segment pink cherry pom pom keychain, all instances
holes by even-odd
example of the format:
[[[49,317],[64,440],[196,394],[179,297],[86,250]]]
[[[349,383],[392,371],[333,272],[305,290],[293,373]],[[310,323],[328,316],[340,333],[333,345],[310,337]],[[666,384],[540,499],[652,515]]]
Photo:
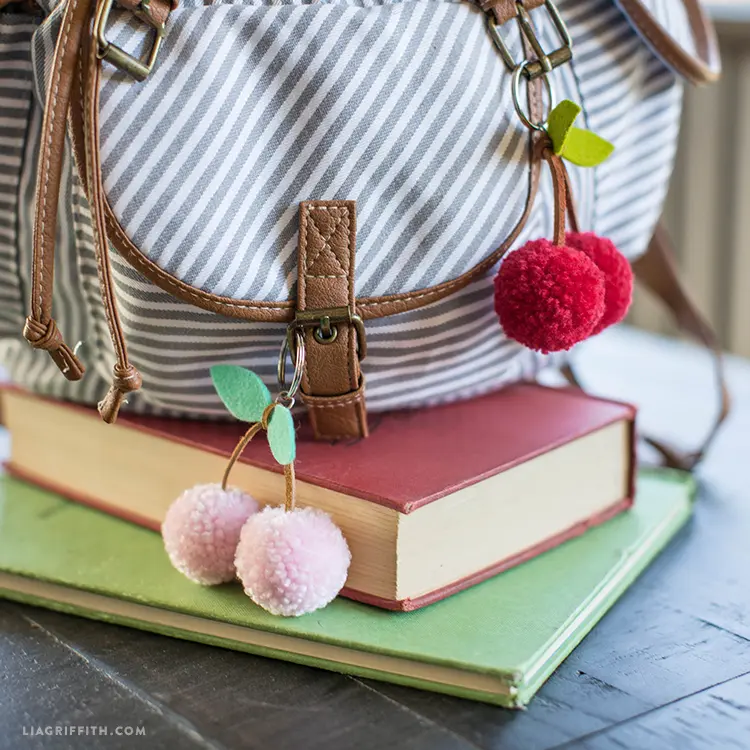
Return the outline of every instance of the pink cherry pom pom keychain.
[[[214,585],[231,581],[235,578],[234,558],[242,527],[250,516],[257,511],[258,505],[251,496],[238,489],[216,484],[207,484],[193,487],[185,491],[169,508],[162,526],[162,534],[166,551],[173,566],[191,580],[204,585]]]
[[[570,182],[563,158],[581,166],[594,166],[608,157],[614,147],[593,133],[572,126],[581,110],[575,103],[565,100],[552,110],[545,128],[524,120],[526,124],[541,133],[536,145],[551,171],[555,204],[554,240],[534,239],[508,255],[501,265],[495,279],[495,308],[504,331],[511,338],[531,349],[546,353],[566,350],[625,317],[632,295],[632,273],[628,262],[609,240],[590,233],[579,233],[572,199]],[[566,234],[566,215],[570,216],[573,232]]]
[[[166,549],[174,566],[188,577],[200,583],[219,583],[238,576],[246,594],[258,605],[275,615],[300,616],[324,607],[336,597],[346,581],[351,558],[346,539],[327,513],[313,508],[296,508],[296,481],[294,467],[296,440],[291,408],[298,379],[275,399],[255,373],[239,366],[222,365],[211,368],[212,381],[222,402],[236,418],[252,424],[237,444],[227,465],[221,485],[203,485],[187,491],[170,507],[162,530]],[[247,445],[260,431],[265,431],[273,458],[283,467],[285,479],[285,503],[278,507],[267,507],[257,514],[255,501],[240,491],[227,489],[230,472]],[[299,373],[304,362],[304,339],[297,337],[295,374]]]

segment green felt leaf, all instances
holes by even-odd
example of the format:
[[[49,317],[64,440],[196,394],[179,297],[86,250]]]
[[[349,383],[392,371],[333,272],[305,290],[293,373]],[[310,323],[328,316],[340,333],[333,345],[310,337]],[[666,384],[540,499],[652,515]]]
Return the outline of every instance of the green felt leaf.
[[[217,365],[210,368],[210,372],[215,390],[230,413],[239,420],[252,423],[260,421],[265,409],[272,401],[269,391],[258,375],[242,367],[233,365]]]
[[[581,111],[581,107],[573,101],[567,100],[562,100],[550,113],[546,128],[553,144],[553,149],[556,154],[561,154],[570,131],[574,123]]]
[[[606,160],[615,149],[612,143],[589,131],[574,127],[569,130],[560,155],[567,160],[579,166],[586,167],[594,167]]]
[[[291,413],[287,407],[276,405],[269,419],[267,434],[269,445],[274,458],[279,464],[284,465],[290,464],[295,460],[296,452],[296,442],[294,425]]]

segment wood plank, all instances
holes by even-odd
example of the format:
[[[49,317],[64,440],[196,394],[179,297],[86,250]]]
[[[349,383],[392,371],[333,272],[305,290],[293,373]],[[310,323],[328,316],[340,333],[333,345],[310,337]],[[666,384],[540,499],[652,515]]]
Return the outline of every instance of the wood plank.
[[[750,674],[738,678],[651,712],[632,721],[627,722],[590,737],[560,747],[584,750],[621,750],[625,748],[637,748],[641,750],[663,750],[667,748],[679,748],[685,750],[746,750],[750,736]]]
[[[186,720],[205,741],[221,747],[238,747],[261,750],[303,747],[307,750],[379,750],[392,746],[414,750],[472,750],[472,744],[396,703],[355,680],[328,672],[81,619],[30,607],[16,607],[25,616],[73,648],[80,648],[87,658],[104,666],[121,680],[135,686],[176,717],[190,717]],[[46,720],[47,712],[36,707],[35,695],[44,691],[45,683],[30,683],[23,679],[24,696],[18,700],[20,711],[38,721]],[[88,674],[72,666],[68,672],[71,692],[88,681]],[[107,704],[90,697],[89,710],[97,716],[108,711]],[[45,672],[46,685],[55,684],[54,666]]]
[[[59,640],[25,616],[24,608],[0,602],[0,727],[0,750],[16,750],[23,747],[53,747],[57,750],[79,750],[84,746],[142,745],[154,750],[170,750],[177,747],[186,750],[222,750],[221,745],[201,738],[187,719],[175,716],[158,701],[146,699],[140,690]],[[76,734],[50,737],[35,735],[36,730],[70,732],[74,726]],[[142,736],[114,736],[119,726],[124,733],[129,728],[146,733]],[[77,735],[78,731],[85,732],[87,727],[89,734]]]
[[[679,536],[671,546],[599,624],[542,688],[528,711],[516,714],[500,713],[488,707],[468,707],[454,700],[394,686],[372,683],[374,688],[483,748],[522,747],[526,750],[546,750],[641,714],[722,681],[750,671],[750,641],[670,603],[671,592],[685,590],[689,597],[690,580],[684,573],[685,562],[698,535],[694,525]],[[719,559],[714,567],[709,564],[703,575],[714,584],[696,587],[700,599],[692,602],[691,607],[710,616],[711,603],[724,600],[723,591],[733,574]],[[727,547],[737,539],[727,538]],[[747,603],[748,595],[743,596],[743,608]]]

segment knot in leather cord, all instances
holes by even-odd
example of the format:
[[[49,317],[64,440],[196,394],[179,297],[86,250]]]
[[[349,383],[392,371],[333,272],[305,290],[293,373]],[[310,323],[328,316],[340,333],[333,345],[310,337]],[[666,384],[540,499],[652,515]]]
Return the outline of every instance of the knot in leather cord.
[[[48,351],[58,350],[63,345],[63,340],[60,332],[54,319],[50,319],[46,325],[40,321],[31,317],[27,317],[25,323],[23,334],[25,338],[34,349],[40,349]]]
[[[33,317],[26,317],[23,333],[24,337],[34,349],[39,349],[47,351],[57,366],[69,381],[76,381],[81,379],[85,371],[84,367],[73,351],[65,343],[54,319],[50,319],[46,325]]]
[[[98,410],[101,417],[106,423],[111,424],[115,422],[127,394],[139,390],[142,384],[142,376],[134,366],[129,364],[125,365],[116,364],[114,368],[112,385],[104,399],[98,405]]]
[[[113,371],[113,380],[112,387],[125,394],[139,390],[142,385],[142,377],[139,371],[133,365],[129,364],[124,367],[116,364]]]

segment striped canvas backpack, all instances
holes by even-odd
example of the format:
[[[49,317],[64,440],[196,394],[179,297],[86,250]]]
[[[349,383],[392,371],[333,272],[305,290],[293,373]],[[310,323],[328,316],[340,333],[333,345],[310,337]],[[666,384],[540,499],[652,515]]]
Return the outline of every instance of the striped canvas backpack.
[[[653,285],[700,335],[708,334],[687,308],[661,253],[645,252],[659,216],[675,151],[683,83],[715,80],[720,68],[713,32],[696,0],[318,0],[180,0],[73,0],[0,4],[0,357],[13,379],[40,393],[99,405],[103,418],[113,422],[120,408],[187,417],[224,414],[208,371],[216,363],[246,364],[271,383],[290,351],[295,381],[318,437],[333,439],[367,434],[367,411],[422,406],[479,394],[535,374],[564,346],[533,345],[499,326],[496,272],[532,239],[564,236],[566,207],[578,230],[609,238],[629,260],[641,259]],[[562,165],[565,147],[552,138],[552,106],[564,101],[576,110],[555,132],[566,139],[573,121],[615,147],[599,166]]]

